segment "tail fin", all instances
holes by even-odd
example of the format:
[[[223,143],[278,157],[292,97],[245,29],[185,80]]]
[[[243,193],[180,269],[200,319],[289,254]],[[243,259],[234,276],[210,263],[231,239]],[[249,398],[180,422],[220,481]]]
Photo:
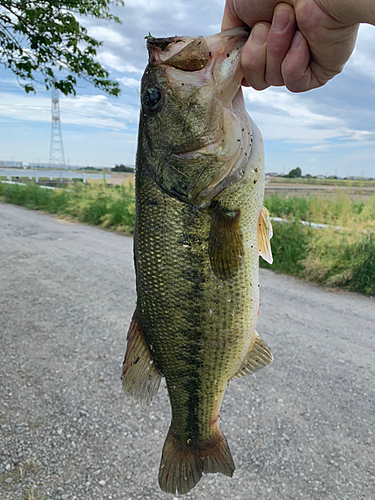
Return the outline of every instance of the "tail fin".
[[[159,484],[162,490],[168,493],[174,493],[185,494],[195,487],[202,477],[202,472],[207,473],[215,473],[219,472],[228,476],[232,477],[235,467],[226,439],[217,426],[217,430],[209,442],[199,447],[182,443],[175,438],[170,429],[167,436],[163,449],[159,473]]]

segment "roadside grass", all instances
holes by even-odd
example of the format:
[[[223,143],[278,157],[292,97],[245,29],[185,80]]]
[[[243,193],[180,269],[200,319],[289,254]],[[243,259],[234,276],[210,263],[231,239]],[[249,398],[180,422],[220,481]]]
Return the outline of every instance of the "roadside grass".
[[[352,200],[347,193],[340,191],[332,198],[318,197],[310,197],[304,198],[293,196],[281,198],[274,194],[266,198],[264,203],[273,217],[279,217],[289,219],[298,219],[318,223],[326,224],[348,228],[375,230],[375,196],[366,201],[360,201]]]
[[[269,209],[271,216],[288,219],[285,223],[273,222],[274,234],[271,243],[274,260],[272,267],[260,258],[260,266],[288,274],[329,287],[338,287],[368,295],[375,295],[375,196],[365,202],[351,200],[348,194],[340,193],[334,199],[293,197],[281,198],[273,194],[265,200],[265,206]],[[31,209],[40,209],[60,216],[130,234],[134,233],[135,205],[134,190],[132,186],[107,186],[103,184],[73,184],[66,188],[52,190],[44,189],[32,182],[21,186],[0,183],[0,199],[5,202],[21,205]],[[301,224],[301,220],[326,224],[331,227],[317,230]]]
[[[375,196],[364,202],[351,200],[347,194],[339,193],[333,200],[325,198],[300,198],[296,196],[282,199],[273,194],[265,200],[265,206],[269,209],[271,216],[288,219],[286,223],[273,222],[274,234],[271,243],[274,259],[272,266],[260,259],[261,267],[269,268],[329,287],[338,287],[368,295],[375,295]],[[331,227],[317,230],[301,224],[301,220],[331,225]]]
[[[0,196],[4,202],[20,205],[30,209],[39,209],[63,217],[69,217],[80,222],[96,225],[128,234],[132,234],[134,230],[134,218],[135,214],[134,201],[134,190],[132,186],[107,186],[103,184],[89,184],[85,185],[81,183],[71,184],[66,188],[51,190],[42,188],[33,182],[22,185],[13,185],[0,183]]]

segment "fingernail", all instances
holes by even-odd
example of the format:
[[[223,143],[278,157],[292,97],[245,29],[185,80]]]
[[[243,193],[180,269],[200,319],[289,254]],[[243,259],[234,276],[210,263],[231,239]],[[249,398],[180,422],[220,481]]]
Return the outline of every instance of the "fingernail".
[[[291,51],[297,50],[301,45],[302,43],[302,36],[300,32],[298,31],[296,31],[293,38],[290,48]]]
[[[274,14],[273,24],[273,28],[274,32],[279,33],[283,32],[287,27],[290,21],[291,17],[290,12],[285,9],[281,7],[282,8],[276,8]]]
[[[261,24],[256,24],[258,25],[255,25],[251,32],[251,36],[250,34],[251,41],[257,45],[262,45],[266,42],[268,34],[268,29],[265,25]]]

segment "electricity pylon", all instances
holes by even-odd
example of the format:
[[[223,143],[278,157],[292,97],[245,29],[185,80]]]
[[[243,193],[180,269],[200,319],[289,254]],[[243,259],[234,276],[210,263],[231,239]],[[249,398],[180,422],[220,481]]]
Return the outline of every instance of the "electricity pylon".
[[[49,161],[50,167],[65,167],[65,161],[61,129],[59,98],[58,90],[53,85],[51,90],[52,96],[52,115],[51,134],[50,153],[50,157]]]

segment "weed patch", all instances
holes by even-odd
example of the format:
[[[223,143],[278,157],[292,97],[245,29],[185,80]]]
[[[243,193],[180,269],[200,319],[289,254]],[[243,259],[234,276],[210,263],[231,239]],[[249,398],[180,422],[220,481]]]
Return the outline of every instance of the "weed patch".
[[[335,199],[290,197],[283,199],[274,194],[265,200],[265,206],[269,209],[271,216],[289,219],[286,223],[273,222],[274,235],[271,241],[274,262],[272,266],[260,259],[261,267],[292,275],[330,287],[341,287],[352,291],[375,296],[375,197],[365,202],[352,201],[347,195],[339,194]],[[98,225],[128,234],[132,234],[134,230],[135,210],[134,190],[132,186],[107,186],[103,184],[72,184],[66,189],[47,190],[32,182],[24,185],[12,185],[0,183],[0,196],[3,201],[24,206],[31,209],[41,209],[60,216],[68,216],[81,222]],[[301,220],[327,224],[333,227],[325,229],[315,229],[301,224]],[[345,230],[337,231],[334,226],[342,226]]]
[[[24,185],[15,185],[0,183],[0,195],[3,201],[23,206],[30,209],[42,209],[48,212],[62,216],[66,215],[78,221],[120,231],[132,235],[134,228],[135,199],[133,186],[106,186],[102,184],[85,184],[79,183],[70,185],[66,188],[51,190],[42,188],[33,182]]]

